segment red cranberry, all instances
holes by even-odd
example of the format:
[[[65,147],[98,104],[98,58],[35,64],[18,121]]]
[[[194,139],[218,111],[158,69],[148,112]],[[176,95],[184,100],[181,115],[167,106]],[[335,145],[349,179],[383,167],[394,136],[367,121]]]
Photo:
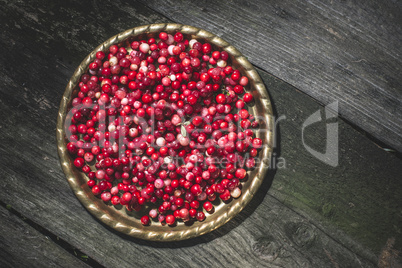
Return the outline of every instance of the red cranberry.
[[[85,160],[81,157],[76,158],[74,161],[74,165],[78,168],[82,168],[85,164]]]
[[[202,221],[204,221],[206,217],[205,216],[204,212],[200,211],[198,211],[196,215],[196,219],[201,222]]]
[[[150,225],[150,219],[148,215],[143,215],[145,216],[141,217],[141,224],[145,226]]]
[[[247,103],[251,102],[252,100],[253,102],[253,97],[250,93],[246,93],[243,97],[243,100]]]
[[[203,207],[207,212],[212,213],[213,209],[213,206],[211,202],[208,201],[204,203]]]
[[[190,216],[189,214],[189,210],[187,208],[183,208],[179,211],[179,215],[182,220],[183,218],[183,221],[188,221]]]
[[[262,147],[262,140],[259,138],[254,138],[252,142],[254,148],[258,149]]]
[[[216,97],[216,99],[217,103],[221,104],[225,104],[226,102],[226,96],[223,94],[218,94]]]
[[[172,215],[167,215],[165,219],[166,223],[171,226],[175,224],[175,220],[176,221],[174,216]]]

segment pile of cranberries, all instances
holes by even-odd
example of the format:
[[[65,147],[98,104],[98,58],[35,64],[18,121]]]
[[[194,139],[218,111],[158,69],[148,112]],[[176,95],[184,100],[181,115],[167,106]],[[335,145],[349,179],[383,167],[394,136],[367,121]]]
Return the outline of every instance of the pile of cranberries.
[[[242,184],[247,178],[247,170],[255,168],[258,151],[262,146],[262,140],[255,137],[255,130],[260,125],[246,107],[253,104],[252,94],[244,92],[249,80],[230,65],[231,61],[227,52],[214,50],[209,42],[202,43],[194,39],[188,40],[179,31],[172,35],[161,31],[155,38],[110,46],[109,51],[98,51],[87,72],[81,76],[78,93],[74,94],[66,125],[68,151],[74,159],[74,166],[86,174],[89,179],[87,183],[93,193],[107,203],[116,206],[125,206],[127,210],[142,211],[141,223],[148,226],[153,220],[173,227],[178,221],[203,221],[208,213],[214,213],[214,204],[219,203],[219,199],[226,203],[241,195]]]

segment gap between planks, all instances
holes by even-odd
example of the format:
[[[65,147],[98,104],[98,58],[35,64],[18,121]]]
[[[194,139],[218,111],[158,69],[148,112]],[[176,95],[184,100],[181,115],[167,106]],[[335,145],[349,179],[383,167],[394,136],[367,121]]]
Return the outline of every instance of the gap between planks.
[[[69,244],[68,242],[62,239],[48,230],[44,227],[36,223],[30,219],[26,217],[17,211],[10,205],[5,204],[4,202],[0,200],[0,206],[5,208],[11,213],[19,218],[24,222],[46,237],[59,246],[74,257],[88,265],[92,267],[98,268],[102,268],[104,267],[85,253]]]

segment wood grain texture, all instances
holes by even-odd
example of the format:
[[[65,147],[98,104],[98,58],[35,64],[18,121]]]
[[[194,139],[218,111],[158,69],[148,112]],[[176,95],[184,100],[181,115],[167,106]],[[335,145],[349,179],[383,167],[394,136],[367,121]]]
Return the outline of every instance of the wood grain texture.
[[[402,152],[402,82],[401,78],[402,54],[402,8],[400,2],[388,1],[315,1],[266,1],[262,0],[250,1],[238,0],[217,2],[212,4],[208,1],[170,1],[142,0],[143,3],[178,23],[183,23],[206,29],[228,41],[236,47],[254,64],[301,90],[324,104],[339,100],[340,115],[390,146]]]
[[[402,161],[393,155],[377,147],[368,139],[352,128],[342,120],[325,120],[325,111],[324,107],[312,103],[311,99],[278,79],[274,79],[266,73],[259,72],[269,90],[279,116],[278,134],[280,140],[276,164],[278,168],[270,193],[286,205],[303,214],[313,215],[317,213],[324,218],[324,222],[330,222],[376,252],[380,251],[390,237],[396,238],[396,246],[402,249],[402,239],[400,227],[402,223],[401,205],[402,201],[402,183],[400,179],[402,172]],[[338,123],[339,147],[338,153],[339,161],[338,166],[332,167],[322,162],[307,151],[306,145],[320,152],[326,152],[327,128],[328,123]],[[303,129],[303,124],[311,114],[320,111],[324,120]],[[326,232],[330,235],[330,230],[325,228]],[[304,144],[302,137],[304,131]]]
[[[3,207],[0,206],[0,266],[4,268],[11,267],[90,267],[64,250],[39,232],[11,213]]]
[[[336,265],[350,267],[375,267],[381,250],[390,236],[395,238],[394,248],[401,251],[401,183],[399,179],[401,172],[401,161],[377,147],[340,119],[340,165],[333,169],[310,156],[303,146],[300,137],[302,123],[310,115],[323,107],[289,85],[261,71],[260,74],[268,87],[278,114],[287,116],[281,123],[277,153],[286,160],[286,167],[270,171],[259,192],[246,209],[226,225],[205,236],[177,243],[153,243],[125,237],[101,224],[84,209],[73,194],[60,168],[56,150],[55,126],[59,102],[65,87],[76,66],[92,49],[112,35],[129,28],[153,22],[169,22],[165,18],[140,4],[134,5],[118,1],[106,4],[106,8],[100,8],[97,4],[85,5],[77,1],[56,4],[13,2],[2,1],[0,12],[0,20],[6,22],[1,33],[0,46],[4,48],[0,55],[0,175],[4,191],[0,191],[0,201],[10,205],[26,217],[50,231],[105,266],[110,267],[154,266],[175,267],[261,266],[276,267],[328,267]],[[325,127],[319,125],[306,133],[307,143],[318,150],[324,145]],[[165,264],[162,260],[170,260],[176,255],[175,261]],[[116,19],[113,14],[120,14],[124,19]]]

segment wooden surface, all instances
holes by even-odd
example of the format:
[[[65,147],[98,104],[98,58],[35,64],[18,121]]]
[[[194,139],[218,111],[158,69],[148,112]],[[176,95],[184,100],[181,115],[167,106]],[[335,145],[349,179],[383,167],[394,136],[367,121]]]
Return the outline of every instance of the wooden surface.
[[[401,263],[395,252],[402,250],[402,181],[402,161],[393,154],[385,151],[348,123],[340,119],[334,121],[339,123],[339,166],[330,167],[312,156],[303,145],[301,135],[302,123],[316,111],[324,109],[318,102],[291,86],[291,79],[283,81],[272,76],[273,71],[266,68],[250,56],[251,62],[261,67],[258,71],[268,88],[277,114],[280,118],[276,156],[278,168],[270,171],[259,192],[245,210],[227,224],[212,233],[190,240],[174,243],[155,243],[125,237],[94,219],[81,205],[70,189],[60,167],[56,149],[55,129],[58,106],[65,87],[75,68],[92,49],[111,36],[129,28],[145,24],[172,21],[143,4],[117,1],[106,4],[94,3],[87,6],[78,1],[56,3],[1,1],[0,20],[3,24],[0,34],[0,119],[0,176],[2,183],[0,194],[1,213],[0,250],[0,267],[23,267],[59,265],[69,267],[86,266],[85,260],[65,248],[73,248],[92,259],[91,265],[110,267],[157,266],[172,267],[226,267],[230,265],[238,267],[374,267],[381,263]],[[317,150],[325,150],[325,128],[323,122],[305,130],[305,142]],[[175,22],[193,24],[219,34],[220,29],[195,24],[184,12],[182,19],[170,17]],[[226,30],[236,32],[241,25],[227,26]],[[299,75],[305,79],[312,79],[313,72]],[[62,243],[55,239],[46,239],[46,233],[61,239]],[[241,43],[232,42],[247,54]],[[278,26],[289,27],[288,23],[282,22]],[[391,88],[383,90],[393,95]],[[363,101],[356,95],[353,101]],[[284,70],[287,65],[284,57]]]
[[[263,0],[247,1],[242,0],[220,1],[212,4],[208,1],[173,1],[141,0],[147,5],[165,16],[179,23],[188,24],[211,31],[237,47],[252,63],[294,86],[324,104],[339,100],[340,115],[390,146],[402,152],[402,85],[401,81],[402,67],[402,5],[400,1],[338,1],[328,0],[294,1],[290,0],[280,1],[267,1]]]
[[[3,207],[0,207],[0,238],[1,242],[0,261],[0,267],[42,267],[46,264],[46,267],[57,267],[64,266],[67,264],[71,267],[89,267],[89,266],[72,255],[56,244],[48,240],[51,240],[39,232],[12,213],[8,211]]]

